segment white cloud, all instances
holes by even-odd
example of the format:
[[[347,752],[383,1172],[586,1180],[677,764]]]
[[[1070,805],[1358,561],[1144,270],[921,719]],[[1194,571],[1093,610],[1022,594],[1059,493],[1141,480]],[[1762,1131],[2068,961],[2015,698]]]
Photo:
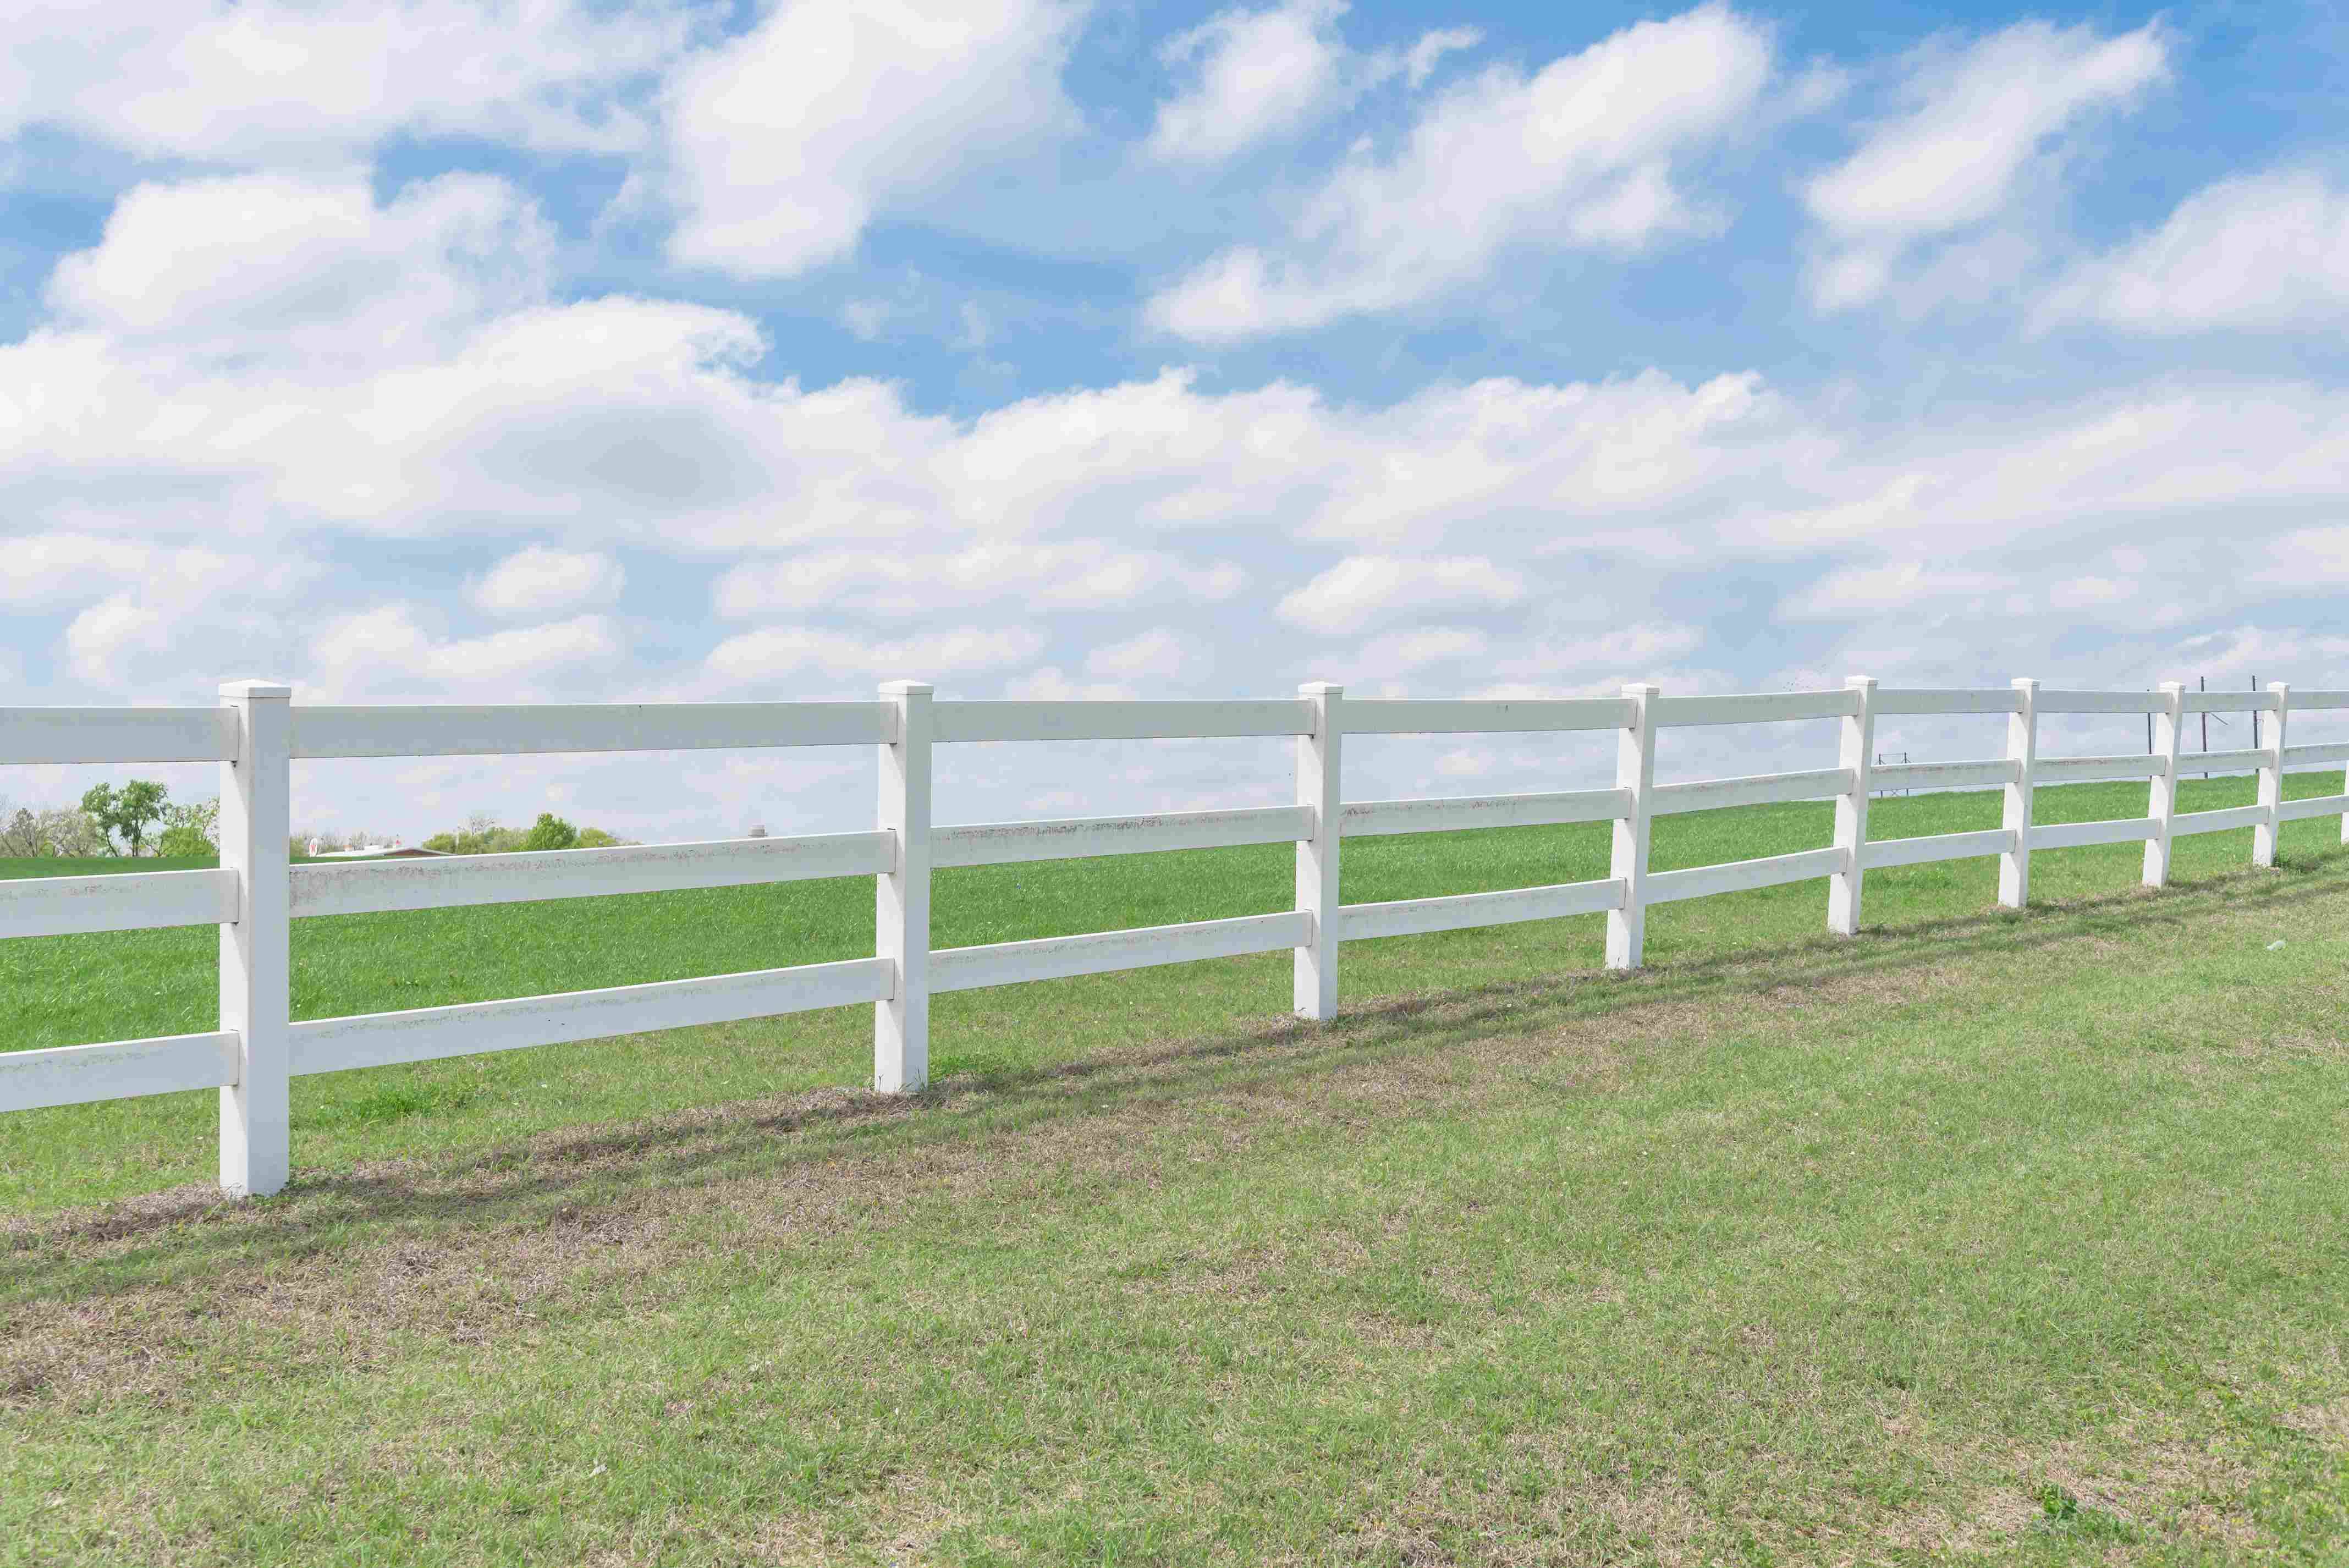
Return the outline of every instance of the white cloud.
[[[1285,0],[1263,10],[1228,9],[1164,43],[1159,56],[1170,67],[1197,66],[1185,91],[1160,103],[1143,151],[1163,163],[1211,166],[1298,133],[1357,101],[1369,90],[1401,77],[1415,91],[1434,73],[1447,55],[1475,47],[1484,37],[1480,28],[1463,26],[1427,32],[1405,50],[1357,51],[1343,41],[1337,25],[1350,8],[1342,0]]]
[[[79,612],[67,627],[64,642],[69,668],[76,676],[93,685],[110,686],[129,676],[131,661],[140,656],[167,654],[179,630],[172,615],[160,607],[142,603],[132,593],[121,592]]]
[[[788,276],[846,255],[869,221],[890,202],[927,191],[980,161],[1005,155],[1075,122],[1058,75],[1085,8],[1072,0],[790,0],[745,34],[688,59],[667,86],[668,194],[679,214],[668,248],[672,259],[751,277]]]
[[[1413,88],[1421,88],[1433,76],[1447,55],[1474,48],[1484,40],[1483,29],[1473,26],[1456,26],[1427,32],[1415,42],[1405,57],[1404,66],[1408,85]]]
[[[19,607],[35,608],[88,601],[95,585],[107,588],[138,581],[162,570],[177,576],[193,569],[201,573],[214,557],[199,551],[171,552],[137,541],[61,533],[0,539],[0,602]]]
[[[1147,598],[1227,599],[1247,582],[1247,573],[1228,562],[1194,564],[1164,552],[1126,550],[1096,539],[1048,543],[1008,540],[981,543],[950,555],[851,550],[776,562],[744,562],[725,573],[712,595],[718,614],[732,618],[831,607],[892,615],[922,614],[946,607],[1013,597],[1039,610],[1116,610]]]
[[[1196,641],[1167,628],[1157,628],[1124,641],[1094,649],[1086,657],[1085,669],[1092,676],[1117,678],[1144,686],[1182,686],[1206,661]]]
[[[1048,665],[1005,683],[1003,696],[1006,700],[1029,701],[1121,701],[1143,699],[1146,694],[1132,686],[1121,681],[1081,681],[1072,677],[1061,665]]]
[[[796,560],[730,576],[719,600],[738,614],[813,604],[822,592],[880,614],[902,614],[947,594],[1031,594],[1048,609],[1125,604],[1176,595],[1219,601],[1243,590],[1248,569],[1230,559],[1234,531],[1288,526],[1354,545],[1430,547],[1458,526],[1557,527],[1562,517],[1603,541],[1606,519],[1698,494],[1733,476],[1785,423],[1776,401],[1749,375],[1686,387],[1652,373],[1606,385],[1543,387],[1502,379],[1428,389],[1380,410],[1340,406],[1290,382],[1205,394],[1190,373],[1026,397],[967,421],[916,412],[899,387],[855,378],[814,390],[748,372],[767,345],[745,315],[668,300],[614,297],[550,302],[542,218],[506,186],[469,177],[429,182],[379,202],[354,183],[251,177],[140,189],[127,199],[98,245],[61,263],[50,292],[56,322],[0,350],[0,506],[45,533],[230,538],[302,526],[407,537],[537,528],[572,550],[803,551]]]
[[[1427,666],[1486,655],[1492,640],[1480,630],[1460,627],[1432,627],[1371,638],[1343,662],[1350,679],[1359,684],[1373,682],[1415,672]]]
[[[2296,530],[2273,542],[2263,553],[2266,561],[2250,574],[2254,582],[2292,590],[2349,583],[2349,526],[2337,525]]]
[[[622,151],[642,144],[647,126],[637,102],[644,83],[684,45],[689,25],[683,7],[660,0],[608,5],[578,0],[345,0],[302,4],[275,0],[177,0],[170,5],[127,7],[109,0],[34,0],[10,8],[8,47],[0,54],[0,137],[49,126],[158,160],[332,166],[363,159],[367,149],[391,133],[478,136],[540,150]]]
[[[533,545],[499,562],[484,578],[471,586],[469,596],[479,608],[500,614],[554,612],[614,600],[625,582],[625,572],[610,556],[596,552],[575,552]]]
[[[543,299],[553,234],[532,203],[501,181],[459,173],[412,185],[379,206],[365,181],[261,174],[139,186],[119,199],[97,247],[61,259],[47,287],[53,318],[69,327],[103,334],[121,350],[239,359],[299,356],[312,373],[447,350],[455,336],[492,316]]]
[[[1614,693],[1629,681],[1663,677],[1675,673],[1673,665],[1702,646],[1704,636],[1700,627],[1678,623],[1640,622],[1630,625],[1574,636],[1540,638],[1526,651],[1495,664],[1495,672],[1511,682],[1507,693],[1595,694]],[[1689,682],[1674,682],[1685,689]]]
[[[861,342],[874,342],[880,338],[896,310],[887,301],[856,298],[846,303],[841,309],[841,323]]]
[[[2349,194],[2315,170],[2282,170],[2220,181],[2185,200],[2158,231],[2074,269],[2048,291],[2039,312],[2039,322],[2091,321],[2132,333],[2169,335],[2212,330],[2297,331],[2349,318]]]
[[[1440,94],[1390,157],[1360,152],[1310,199],[1278,252],[1244,245],[1226,251],[1150,301],[1146,315],[1154,328],[1206,343],[1318,327],[1340,318],[1414,305],[1475,280],[1513,246],[1633,251],[1671,235],[1708,232],[1719,220],[1674,181],[1674,162],[1715,145],[1752,110],[1770,77],[1772,52],[1766,30],[1719,4],[1708,4],[1665,22],[1640,22],[1529,77],[1499,65]]]
[[[843,633],[803,627],[774,627],[736,635],[719,644],[703,661],[706,675],[730,686],[771,683],[781,678],[812,673],[833,680],[898,678],[943,680],[1002,669],[1032,660],[1044,647],[1044,638],[1031,628],[960,628],[898,640],[873,641]]]
[[[1794,619],[1835,619],[1882,614],[1953,599],[1989,603],[2011,594],[2020,581],[2013,575],[1911,560],[1838,569],[1783,604],[1780,612]]]
[[[299,593],[317,577],[318,568],[293,550],[222,550],[107,536],[59,532],[0,539],[0,603],[23,612],[74,612],[60,641],[63,668],[76,680],[100,689],[135,688],[146,682],[183,678],[191,667],[226,670],[237,647],[271,644],[270,630],[283,624]]]
[[[1412,614],[1449,609],[1506,607],[1517,602],[1526,592],[1522,577],[1483,557],[1403,558],[1384,556],[1350,557],[1282,599],[1276,612],[1280,619],[1314,632],[1337,634],[1359,630],[1392,614]]]
[[[1925,241],[1999,218],[2029,179],[2050,169],[2056,141],[2095,113],[2127,108],[2168,73],[2168,45],[2158,23],[2109,38],[2085,26],[2061,29],[2036,20],[2019,23],[1959,49],[1939,42],[1909,57],[1900,90],[1906,109],[1877,126],[1847,161],[1810,180],[1802,190],[1805,204],[1828,242],[1808,275],[1813,302],[1826,310],[1867,304],[1886,292],[1902,258]]]
[[[1262,141],[1293,131],[1335,104],[1346,89],[1346,49],[1335,25],[1348,8],[1340,0],[1290,0],[1260,11],[1227,10],[1167,42],[1161,56],[1170,66],[1197,61],[1196,78],[1185,93],[1160,103],[1145,150],[1158,159],[1177,162],[1220,162]]]
[[[444,640],[434,636],[412,606],[393,603],[339,618],[319,633],[311,644],[312,672],[303,686],[311,700],[449,694],[529,701],[554,683],[609,670],[621,658],[622,647],[608,622],[595,615],[503,631],[482,637]]]

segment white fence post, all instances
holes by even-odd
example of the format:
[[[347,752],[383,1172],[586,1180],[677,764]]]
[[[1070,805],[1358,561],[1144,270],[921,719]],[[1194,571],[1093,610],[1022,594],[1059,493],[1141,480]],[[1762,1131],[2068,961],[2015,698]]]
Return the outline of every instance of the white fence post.
[[[1342,801],[1341,771],[1343,720],[1342,685],[1308,682],[1298,688],[1311,708],[1312,732],[1296,738],[1297,800],[1309,813],[1309,837],[1297,841],[1295,872],[1296,908],[1311,916],[1308,944],[1294,949],[1293,1010],[1300,1017],[1322,1021],[1335,1016],[1338,1002],[1338,913],[1340,902],[1340,851]]]
[[[289,1042],[290,1000],[290,686],[246,679],[221,685],[222,703],[239,716],[237,758],[222,764],[218,830],[222,867],[237,873],[236,920],[220,926],[219,1027],[240,1035],[238,1082],[219,1091],[220,1185],[232,1195],[265,1196],[283,1190],[290,1172]]]
[[[1655,739],[1652,702],[1661,691],[1655,685],[1627,685],[1622,693],[1632,707],[1630,724],[1619,732],[1617,789],[1630,791],[1629,814],[1614,820],[1609,876],[1623,884],[1623,906],[1608,913],[1605,965],[1609,969],[1628,971],[1639,969],[1643,963],[1645,903],[1654,787]]]
[[[2286,743],[2290,688],[2288,683],[2271,683],[2267,689],[2276,695],[2278,702],[2271,736],[2263,749],[2268,757],[2261,765],[2258,777],[2258,803],[2266,810],[2265,820],[2254,826],[2253,865],[2271,868],[2276,861],[2283,779],[2283,755]]]
[[[2171,864],[2172,820],[2176,813],[2177,780],[2182,730],[2183,682],[2163,682],[2159,686],[2165,707],[2155,716],[2155,748],[2161,769],[2150,780],[2148,816],[2158,824],[2155,835],[2147,840],[2144,852],[2142,882],[2147,887],[2165,887]]]
[[[895,965],[893,996],[874,1004],[874,1088],[885,1093],[918,1091],[927,1085],[931,878],[933,686],[916,681],[890,681],[880,686],[880,695],[896,707],[897,738],[878,748],[878,827],[895,838],[895,870],[876,877],[876,954]]]
[[[1861,923],[1864,854],[1868,835],[1869,782],[1874,744],[1874,696],[1878,683],[1873,677],[1849,676],[1845,686],[1857,696],[1857,713],[1841,720],[1839,766],[1852,771],[1851,789],[1837,798],[1834,844],[1845,852],[1845,868],[1830,877],[1828,926],[1832,934],[1857,935]]]
[[[2033,816],[2033,781],[2037,745],[2036,707],[2039,682],[2031,678],[2017,678],[2012,683],[2019,699],[2018,710],[2010,715],[2007,758],[2017,765],[2017,777],[2004,787],[2002,827],[2012,835],[2010,846],[2000,859],[1999,904],[2020,910],[2027,905],[2029,890],[2030,837]]]

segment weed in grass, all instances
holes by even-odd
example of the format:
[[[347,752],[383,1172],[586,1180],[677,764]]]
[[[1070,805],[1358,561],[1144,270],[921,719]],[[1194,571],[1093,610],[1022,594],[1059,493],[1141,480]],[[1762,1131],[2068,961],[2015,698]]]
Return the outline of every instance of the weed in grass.
[[[345,1098],[318,1108],[312,1117],[321,1129],[338,1130],[381,1126],[418,1117],[447,1114],[466,1108],[481,1098],[483,1091],[478,1084],[460,1081],[444,1081],[427,1083],[383,1083],[354,1097]]]
[[[2041,1515],[2034,1524],[2044,1534],[2084,1541],[2124,1542],[2135,1539],[2136,1533],[2124,1520],[2107,1511],[2086,1504],[2069,1490],[2053,1482],[2042,1484],[2036,1495]]]

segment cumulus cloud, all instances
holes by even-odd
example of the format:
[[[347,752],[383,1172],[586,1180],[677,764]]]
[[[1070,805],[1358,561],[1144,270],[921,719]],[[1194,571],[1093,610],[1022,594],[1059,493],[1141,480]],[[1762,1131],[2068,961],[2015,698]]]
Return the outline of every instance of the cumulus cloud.
[[[1356,556],[1346,560],[1280,600],[1276,613],[1282,620],[1317,633],[1337,634],[1357,631],[1392,613],[1413,614],[1446,609],[1502,607],[1516,603],[1526,592],[1521,577],[1480,556],[1421,558]]]
[[[626,576],[616,561],[600,552],[577,552],[534,545],[502,559],[480,581],[471,585],[470,597],[477,606],[494,614],[544,614],[616,599]]]
[[[1436,666],[1456,665],[1460,660],[1485,657],[1491,648],[1491,638],[1484,632],[1471,627],[1434,626],[1371,638],[1342,661],[1349,680],[1367,692],[1378,688],[1380,683]]]
[[[1361,150],[1308,201],[1286,241],[1275,250],[1245,245],[1226,251],[1150,300],[1146,316],[1155,329],[1204,343],[1315,328],[1345,317],[1389,311],[1430,300],[1482,276],[1504,252],[1517,246],[1633,252],[1669,237],[1713,230],[1718,215],[1682,189],[1674,166],[1718,143],[1753,109],[1770,77],[1773,53],[1767,30],[1720,4],[1709,4],[1664,22],[1640,22],[1527,77],[1512,66],[1496,66],[1438,95],[1390,154]]]
[[[412,185],[380,205],[365,180],[270,174],[138,185],[117,201],[98,247],[63,257],[49,279],[46,298],[58,325],[101,335],[117,349],[251,360],[300,356],[312,375],[449,348],[455,335],[494,315],[543,300],[554,236],[533,203],[500,180],[456,173]]]
[[[1227,599],[1247,582],[1247,573],[1230,562],[1195,565],[1165,552],[1132,550],[1099,539],[1059,542],[992,541],[949,554],[876,552],[858,550],[823,552],[789,560],[744,562],[730,569],[718,581],[713,596],[718,614],[730,618],[828,607],[892,615],[923,614],[942,607],[1014,597],[1037,609],[1074,611],[1122,609],[1146,598],[1178,598],[1211,602]]]
[[[874,640],[830,630],[788,626],[767,628],[727,638],[711,650],[704,661],[704,674],[721,686],[739,687],[811,674],[835,680],[853,678],[907,678],[940,681],[991,672],[1030,662],[1044,648],[1044,638],[1031,627],[964,627],[894,640]]]
[[[2168,44],[2158,23],[2116,36],[2103,36],[2085,25],[2064,28],[2028,20],[1961,46],[1939,41],[1911,55],[1902,67],[1902,110],[1877,125],[1849,159],[1806,182],[1802,200],[1826,242],[1807,277],[1814,304],[1829,310],[1865,304],[1885,293],[1903,258],[1927,241],[1981,226],[2002,215],[2032,177],[2047,173],[2061,156],[2063,139],[2095,115],[2126,108],[2168,74]]]
[[[1185,682],[1206,660],[1197,640],[1162,626],[1129,639],[1094,649],[1086,656],[1085,666],[1088,674],[1138,682]]]
[[[454,694],[511,701],[530,700],[565,680],[607,670],[620,659],[622,646],[607,620],[593,614],[468,639],[436,636],[416,607],[396,603],[338,618],[319,633],[310,646],[311,666],[304,695],[313,700]]]
[[[2085,320],[2134,334],[2173,335],[2212,330],[2293,331],[2349,318],[2349,193],[2318,170],[2286,169],[2223,180],[2187,198],[2157,231],[2073,269],[2050,288],[2038,311],[2041,325]]]
[[[1060,70],[1086,7],[1073,0],[792,0],[744,34],[688,59],[666,85],[666,194],[678,212],[667,246],[672,259],[754,278],[791,275],[846,255],[873,215],[892,202],[932,189],[978,162],[1005,155],[1073,124],[1077,115],[1060,86]]]
[[[1335,103],[1344,89],[1345,47],[1335,25],[1348,8],[1340,0],[1292,0],[1265,10],[1227,10],[1167,42],[1161,55],[1171,66],[1196,61],[1196,78],[1186,92],[1161,103],[1145,149],[1154,157],[1171,161],[1212,162],[1226,159],[1261,141],[1294,130]]]
[[[664,0],[605,4],[579,0],[512,0],[493,5],[465,0],[191,0],[133,10],[101,0],[36,0],[11,9],[8,47],[0,57],[0,138],[36,126],[67,131],[156,160],[320,166],[351,162],[391,133],[478,136],[546,150],[627,151],[647,139],[642,89],[689,36],[685,8]]]
[[[1430,31],[1404,50],[1356,51],[1342,39],[1337,25],[1350,8],[1341,0],[1288,0],[1265,9],[1223,11],[1162,45],[1160,58],[1171,67],[1188,69],[1190,78],[1185,90],[1160,102],[1144,150],[1151,157],[1172,164],[1217,164],[1299,131],[1360,98],[1364,92],[1401,75],[1414,90],[1432,76],[1447,55],[1475,46],[1484,35],[1475,26]]]

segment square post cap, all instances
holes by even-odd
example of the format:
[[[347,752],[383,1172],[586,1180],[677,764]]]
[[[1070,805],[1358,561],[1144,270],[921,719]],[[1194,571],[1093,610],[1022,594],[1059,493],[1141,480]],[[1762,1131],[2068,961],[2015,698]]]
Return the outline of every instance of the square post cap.
[[[289,684],[260,679],[241,679],[219,684],[218,694],[223,697],[258,699],[289,699],[293,689]]]
[[[934,694],[935,688],[934,684],[914,680],[892,680],[881,683],[879,689],[881,694],[886,696],[926,696]]]
[[[1341,683],[1320,682],[1302,682],[1298,688],[1299,695],[1309,696],[1342,695],[1344,688]]]

